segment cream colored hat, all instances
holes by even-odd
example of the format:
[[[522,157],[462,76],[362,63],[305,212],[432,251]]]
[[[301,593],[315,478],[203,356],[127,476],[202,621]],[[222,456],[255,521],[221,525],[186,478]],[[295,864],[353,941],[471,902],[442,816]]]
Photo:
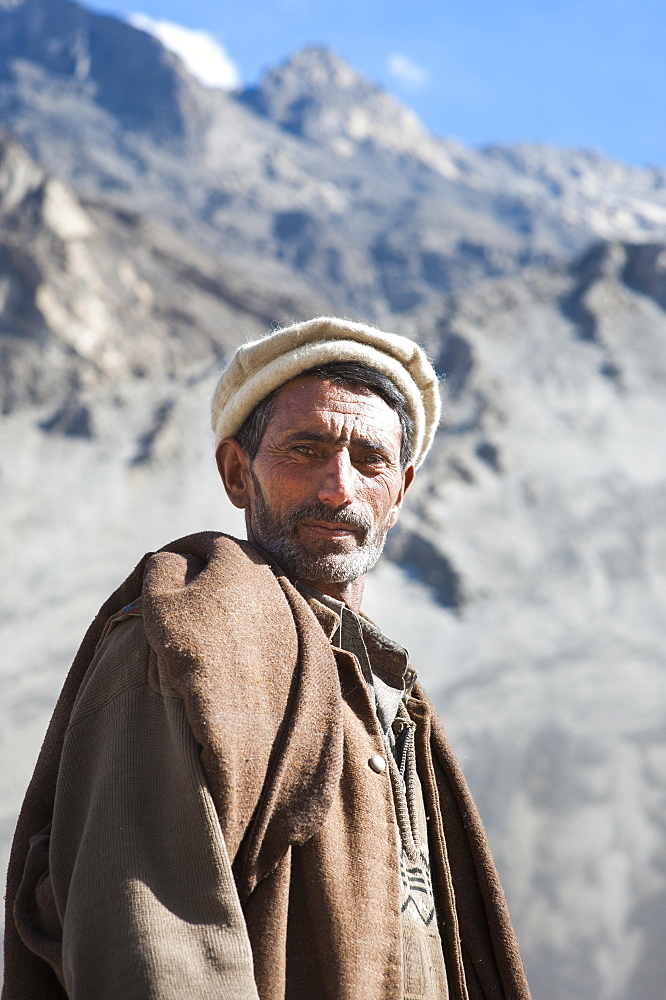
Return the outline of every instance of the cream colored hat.
[[[405,397],[414,424],[412,450],[416,468],[421,464],[431,445],[439,422],[440,404],[437,375],[422,349],[410,339],[362,324],[331,317],[320,317],[283,328],[240,347],[220,378],[212,400],[211,421],[216,447],[225,437],[233,437],[256,405],[271,392],[307,369],[334,361],[352,361],[364,363],[389,377]]]

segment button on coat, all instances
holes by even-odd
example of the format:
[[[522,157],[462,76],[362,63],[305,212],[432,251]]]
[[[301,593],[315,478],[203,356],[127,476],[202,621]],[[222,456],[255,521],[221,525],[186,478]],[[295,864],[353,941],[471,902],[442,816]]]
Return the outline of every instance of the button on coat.
[[[384,757],[378,754],[374,754],[370,758],[368,762],[370,768],[377,773],[380,774],[384,772],[386,768],[386,761]]]

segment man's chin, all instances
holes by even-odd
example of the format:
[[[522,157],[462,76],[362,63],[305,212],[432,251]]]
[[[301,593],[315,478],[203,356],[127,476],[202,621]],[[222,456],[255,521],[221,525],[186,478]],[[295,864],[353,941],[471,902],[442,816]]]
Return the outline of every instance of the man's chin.
[[[301,546],[297,549],[293,546],[274,554],[278,561],[291,576],[315,586],[319,585],[349,583],[363,576],[376,562],[381,550],[355,547],[351,552],[343,539],[342,546],[347,551],[341,551],[341,545],[335,543],[340,540],[323,540],[323,544],[315,546]]]
[[[331,557],[320,560],[313,566],[307,579],[314,584],[318,583],[322,585],[329,584],[340,584],[349,583],[365,575],[368,569],[367,558],[351,560]]]
[[[291,559],[289,568],[296,577],[313,584],[348,583],[364,575],[367,569],[367,556],[356,553],[352,556],[335,553],[329,553],[310,558],[300,557]]]
[[[342,559],[346,558],[355,559],[363,556],[366,551],[365,547],[360,548],[354,536],[324,538],[323,537],[303,539],[299,537],[298,546],[293,547],[303,559],[322,559],[338,557]]]

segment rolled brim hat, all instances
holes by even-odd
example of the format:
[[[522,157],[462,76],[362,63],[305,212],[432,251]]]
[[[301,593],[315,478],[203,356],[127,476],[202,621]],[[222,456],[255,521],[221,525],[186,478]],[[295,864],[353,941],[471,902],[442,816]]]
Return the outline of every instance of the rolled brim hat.
[[[413,421],[412,450],[414,466],[419,467],[431,446],[440,418],[440,398],[437,374],[422,348],[408,338],[359,323],[332,317],[318,318],[284,327],[260,339],[245,344],[238,349],[219,379],[212,401],[211,422],[216,448],[223,439],[235,436],[256,405],[271,392],[310,368],[336,361],[353,361],[365,364],[390,378],[404,397]]]

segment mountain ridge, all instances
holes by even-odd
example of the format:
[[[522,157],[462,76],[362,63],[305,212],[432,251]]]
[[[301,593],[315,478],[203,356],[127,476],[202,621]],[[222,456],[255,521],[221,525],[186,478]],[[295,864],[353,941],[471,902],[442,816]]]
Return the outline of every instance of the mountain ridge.
[[[340,311],[377,320],[435,304],[441,295],[485,277],[513,273],[526,264],[554,261],[579,252],[599,238],[658,241],[666,237],[666,173],[626,168],[588,152],[558,152],[533,146],[468,149],[460,141],[431,137],[412,112],[327,50],[307,49],[270,71],[258,85],[236,95],[201,87],[178,60],[146,33],[83,10],[71,0],[24,0],[0,16],[0,112],[6,127],[44,167],[72,185],[79,194],[104,198],[181,229],[188,238],[212,251],[245,254],[301,274],[302,280]],[[37,14],[56,25],[61,8],[71,29],[61,31],[59,61],[30,40]],[[141,93],[135,110],[107,97],[114,63],[127,63],[125,96]],[[146,83],[139,73],[143,57],[168,84]]]

